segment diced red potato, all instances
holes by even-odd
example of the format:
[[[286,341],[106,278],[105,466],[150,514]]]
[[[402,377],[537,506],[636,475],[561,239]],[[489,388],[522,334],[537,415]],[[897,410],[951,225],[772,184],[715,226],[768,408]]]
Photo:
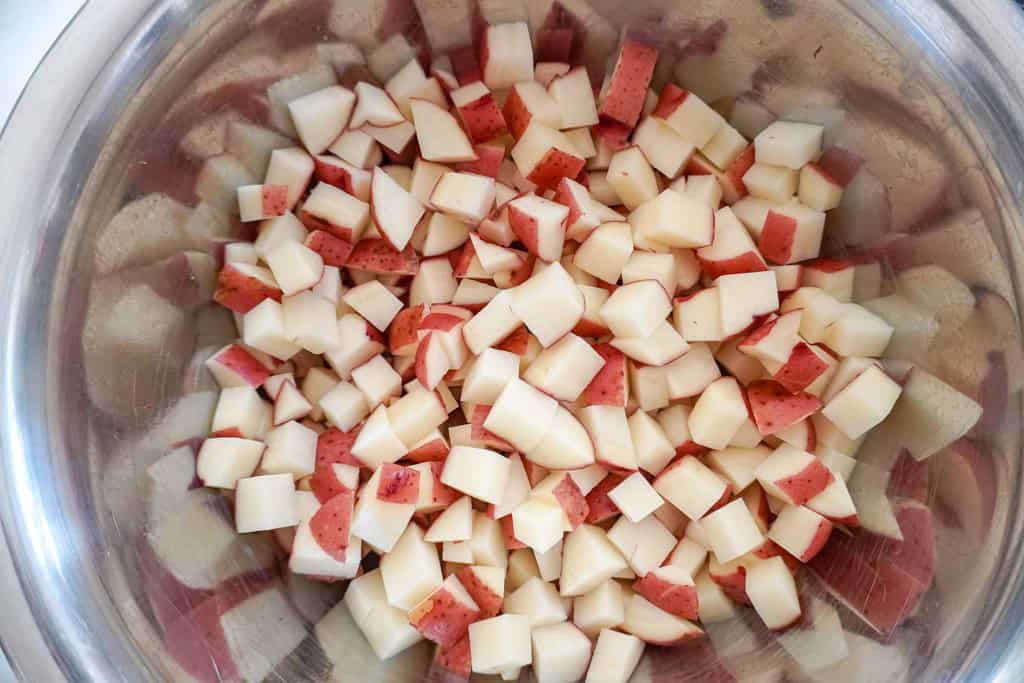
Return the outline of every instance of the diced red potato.
[[[319,155],[314,158],[314,173],[318,181],[331,185],[364,202],[368,202],[370,197],[370,185],[372,173],[343,159],[328,155]]]
[[[539,189],[554,189],[563,178],[576,178],[584,167],[585,162],[572,142],[564,133],[533,120],[511,150],[511,155],[520,174],[527,180],[537,185]]]
[[[766,380],[757,380],[747,387],[747,397],[754,420],[760,433],[764,436],[774,434],[808,418],[822,407],[821,399],[805,392],[793,394],[788,391],[779,383]]]
[[[801,617],[802,609],[793,576],[782,557],[773,557],[756,562],[747,570],[745,590],[753,606],[767,628],[774,630],[781,630],[791,625]]]
[[[616,406],[606,405],[590,405],[578,411],[579,421],[587,431],[593,444],[597,462],[606,468],[615,471],[631,472],[637,469],[636,457],[624,409]]]
[[[836,369],[837,364],[834,358],[816,346],[810,345],[801,340],[792,349],[787,359],[782,364],[771,361],[764,362],[765,369],[771,374],[772,378],[792,393],[806,392],[815,396],[821,396]]]
[[[615,152],[611,157],[606,177],[607,181],[623,205],[632,210],[655,198],[660,192],[654,170],[640,148],[636,146],[629,146]]]
[[[654,169],[670,179],[679,177],[689,160],[694,150],[694,146],[681,136],[670,126],[661,119],[649,115],[639,124],[633,135],[633,141],[641,151]]]
[[[485,142],[493,139],[506,131],[506,122],[501,110],[492,92],[481,82],[477,81],[459,88],[451,92],[450,96],[463,123],[474,142]]]
[[[488,26],[485,31],[480,45],[479,58],[483,80],[490,89],[506,89],[518,82],[531,80],[534,72],[534,64],[529,27],[525,22],[518,21]]]
[[[913,606],[932,579],[933,560],[910,553],[915,538],[931,539],[930,521],[901,501],[889,515],[885,477],[851,458],[863,436],[881,422],[915,457],[924,458],[964,434],[977,419],[962,395],[938,390],[940,408],[924,395],[939,385],[918,369],[893,381],[868,357],[881,355],[894,332],[882,319],[857,284],[859,262],[819,259],[824,212],[837,206],[852,175],[842,155],[821,154],[821,126],[776,121],[750,143],[716,111],[682,88],[646,89],[658,52],[628,36],[597,100],[584,68],[535,64],[525,22],[485,27],[478,66],[460,54],[438,61],[428,77],[403,38],[373,54],[386,89],[359,82],[355,96],[331,81],[285,93],[305,151],[268,138],[236,165],[226,157],[208,165],[199,194],[217,202],[230,188],[246,219],[267,220],[256,243],[233,243],[216,299],[237,311],[245,343],[221,348],[208,363],[225,392],[245,390],[250,400],[226,399],[199,465],[207,485],[236,486],[238,531],[277,530],[299,571],[323,579],[350,578],[360,571],[361,543],[382,554],[381,570],[346,596],[355,622],[379,656],[400,653],[425,635],[441,644],[440,667],[512,677],[531,662],[539,679],[583,676],[592,653],[587,635],[601,634],[592,659],[641,654],[630,643],[678,644],[702,634],[687,618],[712,623],[735,614],[729,598],[752,605],[770,629],[785,629],[802,616],[792,573],[800,560],[817,567],[833,548],[862,540],[882,544],[885,563],[865,565],[868,574]],[[837,573],[839,598],[885,633],[906,616],[887,601],[867,609],[843,592],[857,575]],[[573,33],[554,23],[538,40],[539,58],[566,60]],[[457,404],[447,386],[461,386],[466,426],[441,427]],[[601,678],[629,677],[636,661],[607,661]],[[240,182],[249,163],[269,167],[263,186]],[[319,182],[297,210],[305,227],[291,214],[314,174]],[[208,453],[236,442],[253,444],[215,459]],[[853,536],[828,534],[833,523],[862,528]],[[517,140],[507,163],[503,138],[506,126]],[[381,168],[380,146],[403,164]],[[615,578],[637,578],[625,599]],[[580,176],[586,159],[606,174]],[[274,400],[272,412],[255,391],[262,386]],[[981,504],[967,525],[985,526]],[[472,497],[488,504],[487,515],[473,509]],[[630,208],[628,223],[608,204]],[[501,111],[497,91],[513,87]],[[335,330],[313,321],[340,317]],[[508,564],[511,595],[502,610]],[[360,467],[374,472],[360,488]],[[342,286],[342,266],[355,286]]]
[[[754,470],[758,481],[767,493],[791,505],[802,505],[823,491],[834,479],[834,475],[813,455],[795,448],[787,444],[782,444]]]
[[[800,327],[802,313],[799,309],[785,314],[777,318],[771,318],[753,331],[739,345],[739,350],[760,360],[783,364],[789,360],[794,348],[799,342],[798,334]]]
[[[786,506],[778,515],[772,524],[768,537],[792,555],[804,562],[809,562],[826,545],[832,530],[832,522],[808,508],[800,506]]]
[[[730,485],[696,458],[688,455],[680,458],[662,472],[654,481],[653,487],[663,498],[681,511],[692,520],[697,520],[728,500],[732,492]]]
[[[593,672],[593,680],[605,680],[616,683],[626,683],[634,673],[644,653],[645,642],[636,636],[615,631],[608,628],[601,628],[593,652],[588,670],[588,679]]]
[[[640,594],[635,594],[626,599],[623,629],[648,643],[663,646],[675,646],[703,636],[703,631],[691,622],[661,609],[650,602]]]
[[[513,200],[508,204],[510,225],[514,233],[532,254],[547,262],[558,260],[561,256],[565,233],[564,224],[569,212],[569,208],[543,198],[528,194]]]
[[[725,123],[721,116],[694,94],[669,83],[663,89],[656,107],[652,115],[663,120],[694,146],[701,148],[707,145],[718,131]]]
[[[778,309],[779,303],[775,275],[772,271],[722,275],[716,281],[715,286],[719,295],[719,305],[722,333],[726,337],[736,334],[748,328],[761,317]]]
[[[758,245],[764,257],[773,263],[781,265],[801,262],[819,255],[825,216],[823,212],[816,211],[798,203],[788,204],[770,209],[759,231]]]
[[[894,628],[911,616],[930,585],[934,574],[934,534],[929,510],[915,500],[900,504],[896,511],[904,541],[886,539],[862,530],[853,536],[837,535],[810,564],[812,570],[828,589],[870,626],[883,635],[890,634]],[[867,585],[883,586],[886,590],[866,590]]]
[[[736,380],[730,377],[723,377],[712,382],[704,391],[698,399],[688,419],[688,426],[693,441],[708,448],[717,449],[725,448],[732,440],[748,416],[748,408],[742,389]]]
[[[410,611],[409,621],[424,637],[443,646],[451,646],[464,637],[468,631],[469,625],[479,618],[480,609],[456,576],[452,575],[447,578],[442,585]]]
[[[775,165],[797,170],[821,155],[824,126],[815,124],[784,121],[780,120],[773,123],[759,133],[753,140],[758,160],[763,163]]]
[[[601,117],[610,119],[631,128],[636,124],[639,119],[658,57],[658,50],[639,41],[627,38],[620,47],[612,72],[605,88],[602,89],[598,110]]]
[[[535,122],[557,130],[562,128],[561,112],[558,104],[548,91],[540,84],[533,81],[522,81],[512,86],[505,100],[503,110],[509,131],[516,140],[521,139],[531,123]]]
[[[712,278],[728,274],[766,270],[765,262],[749,234],[729,207],[723,207],[714,213],[714,238],[711,244],[700,248],[696,253],[703,270]]]
[[[655,245],[683,248],[695,248],[706,247],[712,243],[714,235],[714,222],[712,208],[687,195],[678,193],[670,188],[653,197],[646,197],[638,204],[630,215],[629,220],[634,232],[634,239],[637,244],[645,248]]]

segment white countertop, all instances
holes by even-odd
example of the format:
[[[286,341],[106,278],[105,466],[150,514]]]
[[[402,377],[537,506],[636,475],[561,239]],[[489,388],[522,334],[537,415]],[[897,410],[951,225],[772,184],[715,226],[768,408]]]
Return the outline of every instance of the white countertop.
[[[4,78],[0,78],[0,128],[5,123],[26,83],[49,48],[78,10],[85,4],[83,0],[0,0],[0,66],[0,73],[4,74]],[[7,563],[3,561],[0,565],[0,593],[7,595],[19,590],[15,577],[5,570]],[[0,683],[13,683],[16,678],[0,652]]]

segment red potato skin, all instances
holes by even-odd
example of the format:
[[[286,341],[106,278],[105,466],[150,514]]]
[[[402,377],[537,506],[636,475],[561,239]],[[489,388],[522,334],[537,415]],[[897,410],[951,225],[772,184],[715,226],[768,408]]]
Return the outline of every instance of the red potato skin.
[[[609,497],[608,493],[626,478],[617,474],[609,474],[588,493],[585,499],[588,507],[588,511],[585,521],[591,524],[595,524],[611,518],[619,514],[619,509]]]
[[[475,406],[471,420],[471,437],[475,440],[483,442],[487,448],[508,452],[513,452],[515,449],[510,443],[485,428],[484,424],[493,406],[480,404]]]
[[[828,369],[829,365],[814,352],[807,343],[801,340],[796,344],[786,362],[773,376],[775,380],[791,393],[796,394],[802,392],[809,386],[823,373]]]
[[[212,358],[215,362],[232,371],[244,379],[248,385],[254,388],[259,387],[270,375],[270,370],[261,363],[250,353],[244,348],[236,344],[232,344]]]
[[[419,268],[419,260],[411,246],[407,246],[402,252],[396,252],[384,239],[373,238],[361,240],[355,244],[346,264],[348,267],[378,274],[393,275],[415,275]]]
[[[526,548],[526,544],[521,542],[515,535],[514,523],[511,515],[506,515],[499,520],[506,549],[511,550]]]
[[[413,463],[430,462],[444,462],[448,455],[450,449],[443,439],[435,439],[422,445],[406,454],[403,459]]]
[[[501,342],[493,348],[522,356],[527,352],[531,335],[525,326],[520,326]]]
[[[388,348],[393,355],[413,355],[419,342],[418,330],[427,310],[425,304],[421,304],[401,310],[396,316],[388,328]]]
[[[456,164],[456,171],[476,174],[497,179],[505,153],[504,147],[496,145],[478,144],[473,147],[478,158],[473,161],[460,162]]]
[[[752,556],[762,559],[768,559],[774,557],[781,557],[787,566],[792,571],[796,571],[802,562],[770,539],[766,539],[763,544],[751,552]]]
[[[602,405],[625,406],[627,401],[626,386],[626,359],[623,353],[609,344],[597,344],[592,348],[605,360],[605,364],[590,383],[584,390],[582,396],[586,405]]]
[[[767,495],[759,485],[753,484],[743,491],[741,496],[755,522],[762,533],[767,533],[774,517],[768,504],[768,500]]]
[[[657,103],[651,115],[663,119],[668,119],[685,101],[689,94],[686,90],[672,83],[665,85],[661,92]]]
[[[460,278],[465,277],[469,271],[470,265],[475,255],[475,250],[471,241],[467,240],[461,248],[449,252],[449,259],[452,263],[453,273],[456,278]]]
[[[723,185],[723,190],[729,189],[734,193],[734,197],[725,195],[729,193],[724,192],[725,200],[729,203],[734,203],[748,194],[748,190],[742,180],[743,175],[752,167],[755,162],[755,147],[751,143],[733,162],[725,171],[725,177],[729,182]],[[726,187],[729,183],[733,186],[727,189]]]
[[[817,259],[802,264],[803,268],[810,270],[819,271],[823,273],[835,273],[855,267],[855,263],[851,260],[829,259]]]
[[[466,47],[453,51],[450,55],[453,71],[459,85],[462,86],[482,80],[482,71],[477,56],[472,47]]]
[[[480,608],[481,618],[488,618],[498,615],[503,604],[503,596],[497,594],[488,586],[478,578],[473,567],[464,567],[457,572],[457,577],[463,586]]]
[[[885,554],[889,561],[923,584],[928,586],[934,576],[936,559],[935,538],[931,512],[928,507],[915,501],[901,501],[894,506],[894,512],[904,538],[903,542],[893,539],[884,539],[880,551]]]
[[[803,444],[800,446],[804,451],[813,453],[816,449],[817,445],[816,430],[811,420],[805,420],[801,423],[803,426],[804,435]]]
[[[547,477],[550,472],[549,470],[534,463],[528,459],[524,459],[522,463],[531,487],[537,486],[543,479]]]
[[[435,304],[430,307],[430,311],[433,313],[449,315],[459,318],[462,320],[469,320],[472,316],[472,312],[462,306],[446,304]]]
[[[515,140],[519,140],[522,136],[529,125],[532,115],[526,104],[520,96],[516,87],[512,87],[507,95],[503,110],[504,120],[506,123],[508,132],[512,135]]]
[[[340,267],[345,265],[353,249],[353,245],[346,241],[328,232],[320,230],[315,230],[306,237],[305,246],[321,255],[325,265]]]
[[[691,440],[683,443],[675,447],[675,453],[676,457],[687,456],[700,456],[706,453],[709,449]]]
[[[190,675],[202,683],[218,683],[225,680],[238,680],[239,676],[236,664],[233,660],[220,621],[222,610],[217,598],[211,597],[187,612],[177,614],[162,625],[164,643],[171,657]]]
[[[796,220],[788,216],[769,210],[760,236],[758,246],[765,258],[774,263],[782,265],[787,263],[790,259],[797,228]]]
[[[582,318],[573,329],[572,332],[578,336],[596,338],[601,337],[610,333],[609,329],[602,323]]]
[[[808,565],[821,582],[855,609],[881,634],[887,635],[913,614],[921,598],[930,586],[934,575],[934,533],[929,509],[913,500],[895,505],[894,510],[905,540],[901,542],[883,538],[862,530],[854,535],[837,534]]]
[[[817,162],[810,164],[824,176],[837,185],[845,188],[854,177],[860,169],[864,162],[863,158],[843,148],[834,146],[825,149]]]
[[[343,483],[339,481],[332,466],[328,466],[316,468],[310,479],[310,486],[312,491],[320,503],[324,504],[338,495],[350,490]]]
[[[696,587],[692,585],[684,585],[671,583],[651,572],[635,581],[633,585],[634,591],[661,609],[674,615],[687,619],[698,619],[698,599]]]
[[[223,438],[243,438],[243,435],[238,427],[228,427],[211,433],[210,437]]]
[[[613,151],[619,151],[629,146],[629,137],[632,132],[632,127],[604,117],[598,123],[591,127],[591,132],[594,139],[602,141]]]
[[[334,427],[329,428],[318,435],[316,454],[316,469],[326,468],[335,463],[365,468],[363,464],[352,454],[351,449],[355,442],[361,429],[361,425],[358,425],[348,432],[344,432]]]
[[[471,654],[468,633],[451,646],[440,646],[437,651],[428,676],[429,683],[449,683],[452,679],[459,680],[468,680],[471,674]]]
[[[585,160],[573,154],[551,147],[526,177],[527,180],[537,185],[539,190],[554,189],[563,178],[575,178],[585,166]]]
[[[355,196],[355,189],[351,175],[348,170],[340,166],[322,161],[319,157],[314,157],[314,173],[316,178],[320,181],[338,188],[351,195]]]
[[[827,519],[823,519],[819,524],[809,545],[799,557],[800,561],[804,563],[810,562],[824,547],[828,541],[833,528],[832,522]]]
[[[381,471],[376,495],[378,500],[394,503],[405,504],[416,504],[418,497],[420,471],[391,463],[384,463],[381,467]]]
[[[747,386],[747,394],[751,412],[760,433],[765,436],[773,434],[794,424],[818,411],[823,405],[820,399],[810,394],[804,393],[790,394],[780,383],[769,380],[758,380]]]
[[[730,502],[733,494],[731,485],[726,482],[723,493],[719,500],[709,508],[707,514],[709,514],[720,508]]]
[[[767,271],[767,266],[757,253],[748,251],[737,256],[727,259],[713,260],[702,258],[697,254],[698,259],[704,272],[713,279],[723,275]]]
[[[569,212],[565,222],[565,226],[573,226],[579,219],[583,212],[575,200],[567,179],[562,179],[555,189],[555,194],[552,200],[568,208]]]
[[[746,568],[743,566],[737,566],[732,572],[724,574],[717,574],[709,572],[710,578],[722,588],[723,592],[732,600],[740,604],[750,605],[752,604],[745,590],[746,582]]]
[[[737,679],[719,658],[712,643],[706,637],[698,640],[692,640],[674,648],[656,647],[647,649],[646,653],[649,664],[649,680],[653,683],[737,683]]]
[[[553,494],[565,512],[573,529],[577,527],[585,521],[589,515],[589,506],[579,487],[571,476],[566,474],[561,481],[553,490]]]
[[[433,503],[447,506],[452,504],[462,496],[460,492],[444,484],[441,480],[442,471],[444,466],[444,462],[432,461],[430,463],[431,474],[433,478]]]
[[[823,491],[834,479],[834,474],[822,463],[816,459],[799,472],[789,477],[775,481],[774,484],[791,498],[792,504],[802,505]]]
[[[428,332],[417,348],[415,358],[415,370],[416,378],[422,386],[432,390],[435,386],[431,386],[428,371],[427,355],[430,349],[433,339],[434,332]],[[440,337],[438,337],[438,343],[440,342]]]
[[[355,494],[351,491],[343,491],[324,503],[309,521],[310,529],[316,541],[326,553],[339,562],[344,562],[350,536],[350,526],[354,508]]]
[[[409,623],[420,632],[423,637],[441,645],[453,645],[467,634],[469,625],[480,617],[480,611],[460,602],[446,589],[442,587],[425,599],[409,612]]]
[[[929,460],[917,461],[903,450],[891,470],[887,493],[890,498],[909,498],[927,505],[930,483]]]
[[[658,49],[634,40],[627,39],[622,46],[612,74],[608,89],[599,106],[599,114],[632,128],[636,125],[642,110],[658,57]]]
[[[522,257],[519,266],[509,271],[509,276],[508,287],[514,287],[524,283],[529,279],[532,274],[537,257],[533,253],[529,253]]]
[[[380,344],[383,348],[385,341],[383,334],[367,322],[366,325],[366,337],[372,342]]]
[[[773,318],[756,327],[739,345],[740,348],[747,347],[752,347],[762,340],[769,336],[781,318]]]
[[[471,139],[475,143],[487,142],[507,132],[508,128],[505,118],[493,95],[489,92],[457,109],[458,114]]]
[[[572,28],[553,28],[543,28],[538,31],[536,36],[535,59],[536,63],[547,62],[561,62],[568,63],[572,54],[573,44],[576,35]]]
[[[298,217],[306,228],[311,231],[324,231],[346,242],[351,242],[353,237],[353,229],[349,226],[345,226],[333,223],[304,209],[299,211]]]
[[[537,223],[535,218],[524,212],[513,205],[509,205],[508,209],[509,223],[514,233],[532,255],[538,255],[538,244],[539,240]]]
[[[430,331],[449,332],[459,325],[464,323],[465,318],[448,313],[436,312],[431,312],[421,319],[418,327],[418,331]]]
[[[263,185],[261,195],[262,211],[265,216],[279,216],[284,214],[288,209],[287,198],[288,190],[288,186],[284,185]]]
[[[268,298],[280,302],[283,292],[278,288],[267,286],[257,278],[248,276],[244,274],[232,265],[228,263],[218,274],[218,288],[213,296],[214,301],[237,313],[245,314],[264,300]]]

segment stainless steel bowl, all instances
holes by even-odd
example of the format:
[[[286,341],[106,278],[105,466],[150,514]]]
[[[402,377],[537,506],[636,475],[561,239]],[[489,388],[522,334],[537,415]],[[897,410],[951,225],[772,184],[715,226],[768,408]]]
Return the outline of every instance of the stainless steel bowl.
[[[400,31],[442,51],[469,41],[473,3],[450,0],[93,0],[72,23],[33,78],[0,139],[0,216],[4,216],[0,277],[5,295],[0,339],[2,523],[21,593],[5,596],[2,645],[25,681],[177,680],[184,675],[166,651],[174,638],[191,642],[199,658],[213,652],[200,623],[165,637],[155,623],[154,608],[168,586],[154,583],[146,555],[146,468],[176,442],[203,434],[209,384],[193,366],[194,351],[224,341],[231,331],[208,307],[194,306],[172,324],[147,305],[115,310],[122,347],[95,349],[96,326],[111,324],[109,263],[138,265],[165,255],[137,250],[141,234],[168,219],[150,215],[112,236],[106,224],[119,209],[146,192],[166,191],[190,206],[196,157],[219,152],[223,121],[238,115],[261,116],[260,94],[267,83],[316,63],[316,43],[346,39],[369,49]],[[562,0],[584,27],[583,57],[600,70],[622,25],[643,23],[664,41],[667,65],[679,61],[685,84],[710,99],[739,97],[754,109],[827,122],[832,138],[865,155],[871,181],[859,192],[876,200],[829,218],[829,251],[840,255],[869,246],[885,256],[886,234],[919,232],[946,218],[967,225],[980,239],[941,244],[903,257],[936,261],[966,281],[987,304],[992,344],[980,350],[949,329],[935,372],[983,398],[987,413],[970,438],[995,469],[992,522],[965,532],[954,527],[971,510],[942,510],[938,543],[942,578],[886,651],[861,658],[893,662],[901,681],[1017,681],[1024,678],[1021,619],[1024,609],[1024,508],[1021,504],[1018,271],[1024,215],[1024,74],[1019,67],[1024,16],[1006,0],[862,0],[693,0]],[[363,640],[336,624],[334,642],[319,643],[312,627],[301,644],[288,639],[287,620],[316,619],[339,594],[284,583],[294,606],[266,616],[242,647],[256,672],[264,662],[274,680],[414,679],[425,675],[430,654],[422,648],[396,662],[376,665]],[[551,2],[480,1],[483,16],[543,21]],[[785,663],[777,647],[761,641],[745,655],[748,673]],[[272,568],[239,587],[254,592],[278,577]],[[177,293],[204,297],[191,281],[179,281]],[[695,680],[672,668],[653,680]],[[954,477],[935,459],[933,478]],[[299,645],[282,663],[272,653]],[[982,254],[985,233],[997,247]]]

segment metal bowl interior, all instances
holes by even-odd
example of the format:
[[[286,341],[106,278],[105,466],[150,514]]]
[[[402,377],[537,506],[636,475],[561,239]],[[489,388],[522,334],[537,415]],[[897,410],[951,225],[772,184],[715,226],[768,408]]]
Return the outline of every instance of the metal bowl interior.
[[[227,120],[266,121],[265,86],[318,63],[317,44],[348,40],[368,51],[399,34],[441,53],[470,43],[476,3],[435,0],[95,1],[83,10],[36,74],[0,140],[0,154],[9,172],[0,190],[0,214],[8,217],[0,271],[9,304],[2,315],[2,525],[32,619],[0,625],[6,651],[27,680],[57,680],[39,667],[56,665],[68,680],[178,680],[185,642],[208,680],[230,677],[194,603],[154,565],[147,544],[148,467],[175,444],[205,434],[215,392],[195,360],[232,337],[231,319],[196,301],[171,323],[147,306],[123,307],[114,317],[122,347],[95,347],[124,281],[107,271],[111,253],[141,266],[148,257],[135,252],[144,232],[177,211],[187,220],[197,202],[192,188],[202,158],[222,152]],[[574,0],[561,3],[580,29],[579,57],[600,74],[623,25],[644,26],[664,44],[658,82],[678,79],[706,99],[737,101],[753,111],[826,123],[830,141],[856,151],[867,159],[857,197],[829,217],[827,254],[838,257],[869,253],[882,261],[887,277],[908,263],[937,262],[969,285],[992,333],[984,342],[942,329],[937,346],[906,357],[978,399],[987,412],[966,440],[983,461],[993,486],[985,491],[934,456],[928,500],[937,520],[938,576],[915,615],[883,645],[851,651],[864,676],[828,680],[1019,680],[1023,664],[1010,655],[1020,644],[1022,537],[1019,391],[1024,381],[1018,305],[1024,193],[1024,79],[1014,58],[1024,19],[1008,2],[983,0],[966,9],[953,3],[748,0],[717,2]],[[321,630],[312,626],[341,595],[342,586],[320,587],[285,575],[277,562],[262,562],[269,539],[250,539],[229,561],[261,564],[232,587],[241,596],[273,593],[282,599],[246,617],[254,626],[230,646],[246,653],[239,674],[248,680],[413,679],[427,675],[432,651],[423,645],[382,664],[344,618]],[[739,678],[783,668],[798,680],[789,656],[773,639],[754,634],[740,620],[713,639],[733,646],[721,657]],[[550,1],[479,3],[479,14],[490,21],[525,18],[536,28],[549,16]],[[710,673],[657,648],[642,669],[655,681],[695,680]],[[107,223],[127,204],[154,192],[165,193],[151,214],[112,237]],[[953,226],[975,233],[978,239],[923,247],[914,236]],[[846,630],[870,637],[869,627],[840,609]],[[860,458],[891,458],[895,444],[882,442]],[[966,491],[961,499],[943,494],[952,478]],[[30,636],[44,644],[48,654],[20,642]],[[909,234],[911,249],[891,247]]]

